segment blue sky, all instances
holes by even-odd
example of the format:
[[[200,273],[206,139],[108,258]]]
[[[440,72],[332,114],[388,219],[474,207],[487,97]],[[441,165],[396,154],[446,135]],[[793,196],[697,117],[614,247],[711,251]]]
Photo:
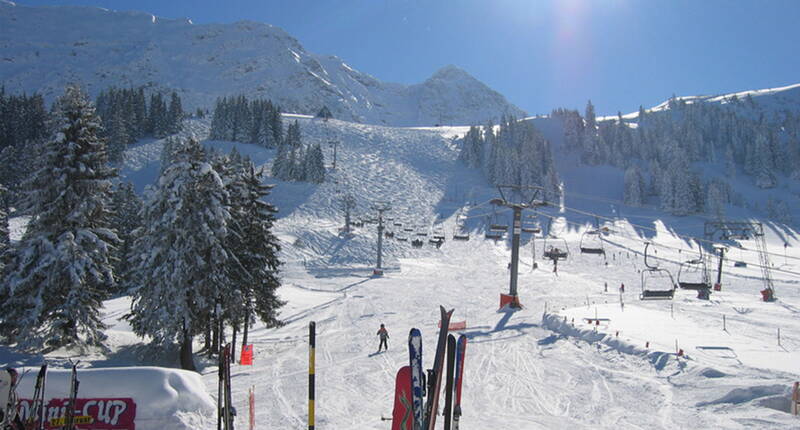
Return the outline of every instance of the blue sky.
[[[657,104],[672,95],[712,94],[800,83],[800,1],[790,0],[333,0],[139,0],[135,2],[116,0],[17,0],[20,5],[94,5],[116,10],[141,10],[168,18],[190,18],[197,24],[216,22],[227,23],[245,19],[278,25],[299,40],[312,53],[337,55],[354,67],[387,82],[419,83],[443,66],[454,63],[506,96],[510,101],[532,114],[548,112],[554,107],[583,108],[590,98],[600,114],[625,113]]]

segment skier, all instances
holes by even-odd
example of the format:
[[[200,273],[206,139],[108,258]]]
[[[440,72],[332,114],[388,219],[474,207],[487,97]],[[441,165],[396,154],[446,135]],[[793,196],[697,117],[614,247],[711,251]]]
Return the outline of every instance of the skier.
[[[24,426],[16,410],[17,403],[16,388],[18,374],[16,370],[12,368],[8,368],[4,371],[0,371],[0,428],[14,430],[24,430]]]
[[[380,342],[378,350],[379,353],[381,351],[381,347],[384,347],[388,352],[388,345],[387,341],[389,337],[388,332],[385,328],[384,324],[382,322],[380,325],[380,329],[378,330],[377,335],[380,336]]]

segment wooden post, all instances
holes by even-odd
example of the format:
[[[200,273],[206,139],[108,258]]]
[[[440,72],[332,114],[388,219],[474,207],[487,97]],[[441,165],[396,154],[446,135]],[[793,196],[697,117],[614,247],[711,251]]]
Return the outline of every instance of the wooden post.
[[[723,331],[727,331],[726,326],[726,316],[727,315],[723,314]]]
[[[308,391],[308,430],[315,430],[315,322],[311,321],[309,324],[309,377],[308,384],[309,382]]]
[[[792,391],[791,404],[791,414],[797,416],[800,412],[800,386],[799,388],[800,383],[794,382]]]
[[[255,430],[255,398],[254,394],[255,386],[253,386],[249,391],[249,430]]]

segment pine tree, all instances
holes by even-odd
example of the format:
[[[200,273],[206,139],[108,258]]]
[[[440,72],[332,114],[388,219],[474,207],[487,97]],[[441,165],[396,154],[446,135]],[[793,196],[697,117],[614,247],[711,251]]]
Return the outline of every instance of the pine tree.
[[[626,170],[624,177],[624,200],[625,204],[636,206],[641,206],[644,202],[644,198],[646,193],[644,179],[637,165],[633,165]]]
[[[113,215],[111,221],[111,225],[117,233],[120,243],[115,251],[114,272],[116,276],[118,288],[115,293],[124,293],[126,289],[135,284],[131,276],[131,263],[133,259],[135,250],[133,246],[136,236],[136,231],[142,226],[141,213],[143,202],[135,193],[133,184],[127,182],[118,184],[113,191],[112,198]]]
[[[108,147],[109,159],[112,163],[118,163],[122,161],[125,150],[132,137],[128,134],[128,123],[124,120],[122,110],[118,110],[114,112],[112,119],[108,124],[110,129],[107,147]]]
[[[181,100],[175,91],[171,92],[171,97],[167,117],[167,130],[168,134],[175,134],[181,131],[182,127],[182,123],[184,116]]]
[[[765,132],[757,133],[755,144],[755,151],[752,156],[755,160],[754,172],[756,185],[761,188],[772,188],[776,186],[777,180],[775,174],[775,168],[774,161],[768,138]]]
[[[318,118],[322,118],[326,120],[331,119],[333,116],[331,112],[328,107],[324,105],[317,114],[316,117]]]
[[[181,364],[184,369],[194,369],[192,354],[192,337],[204,332],[207,324],[213,324],[214,305],[219,302],[223,307],[232,300],[233,291],[230,270],[238,266],[231,249],[226,248],[230,217],[228,193],[219,175],[208,161],[201,145],[192,139],[177,152],[175,161],[165,169],[159,180],[157,190],[148,197],[143,210],[143,227],[134,247],[140,252],[134,263],[134,274],[139,284],[133,291],[133,302],[129,318],[135,333],[141,336],[150,336],[155,344],[179,343]]]
[[[96,136],[101,125],[92,105],[77,86],[69,86],[55,105],[56,132],[46,145],[43,164],[31,180],[30,211],[33,215],[23,238],[11,253],[6,273],[5,295],[9,298],[2,304],[6,333],[17,340],[19,347],[26,349],[101,346],[105,336],[102,331],[105,327],[100,318],[102,302],[114,287],[113,269],[109,257],[118,238],[109,227],[110,187],[115,171],[109,168],[105,143]]]
[[[722,220],[725,216],[725,205],[726,201],[725,192],[722,185],[716,181],[712,181],[708,187],[708,194],[706,199],[708,211],[717,219]]]
[[[477,168],[481,167],[483,162],[484,142],[481,136],[481,132],[479,128],[475,126],[472,126],[464,137],[463,140],[463,145],[458,158],[469,167],[472,168]]]
[[[323,152],[319,143],[316,143],[307,149],[304,162],[305,166],[305,180],[312,183],[323,183],[325,179],[325,169]]]
[[[279,321],[277,311],[284,303],[276,296],[276,291],[280,284],[278,273],[280,262],[278,256],[280,249],[279,241],[272,231],[276,209],[264,200],[273,186],[263,184],[263,172],[256,169],[251,161],[246,160],[242,163],[243,171],[238,174],[238,180],[231,184],[231,199],[234,204],[231,213],[233,234],[229,234],[229,247],[233,250],[242,270],[235,272],[238,276],[234,283],[239,293],[236,297],[241,297],[243,309],[237,309],[231,314],[235,320],[244,322],[244,333],[243,344],[247,344],[247,331],[254,321],[253,316],[258,316],[269,328],[283,324]]]

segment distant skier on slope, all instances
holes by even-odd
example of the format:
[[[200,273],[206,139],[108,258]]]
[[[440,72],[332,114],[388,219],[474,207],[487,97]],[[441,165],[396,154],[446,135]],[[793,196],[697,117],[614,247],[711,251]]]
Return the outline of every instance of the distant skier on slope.
[[[378,350],[379,353],[381,351],[381,347],[384,347],[388,352],[388,345],[387,341],[389,337],[388,332],[385,327],[383,323],[380,324],[380,328],[377,333],[377,334],[380,338],[380,342]]]

